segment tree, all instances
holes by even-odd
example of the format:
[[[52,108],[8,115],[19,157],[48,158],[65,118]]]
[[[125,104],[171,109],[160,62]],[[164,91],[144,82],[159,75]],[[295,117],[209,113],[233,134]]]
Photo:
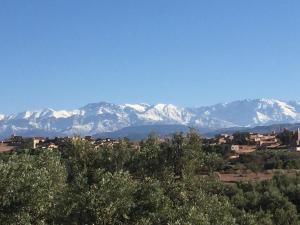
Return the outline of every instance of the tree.
[[[66,186],[66,180],[67,176],[65,168],[60,159],[60,155],[56,152],[43,152],[38,155],[20,154],[14,154],[6,161],[0,161],[0,196],[1,200],[0,211],[0,224],[29,224],[47,224],[51,222],[57,214],[56,207],[61,198]]]
[[[141,142],[140,146],[140,150],[136,152],[136,153],[130,167],[131,172],[136,176],[142,178],[150,177],[155,178],[159,178],[161,177],[166,166],[165,162],[163,158],[161,146],[159,141],[159,137],[154,134],[151,134],[147,139]]]
[[[233,144],[240,145],[245,145],[249,144],[249,140],[250,134],[247,132],[237,132],[233,134]]]
[[[200,136],[192,129],[191,132],[185,137],[182,133],[174,134],[172,138],[165,143],[162,147],[162,152],[163,150],[162,156],[165,162],[167,167],[173,172],[176,177],[181,178],[185,176],[193,176],[203,168],[204,164],[204,154],[202,150],[202,144]]]
[[[131,216],[135,224],[143,224],[143,223],[156,225],[155,224],[167,225],[172,218],[173,213],[174,213],[172,201],[168,197],[165,193],[165,191],[160,181],[152,178],[144,178],[146,179],[139,181],[134,194],[135,202],[135,207],[133,208]]]
[[[289,146],[293,144],[294,137],[294,133],[293,132],[286,129],[281,133],[276,136],[280,139],[280,140],[283,145],[285,145]]]
[[[131,176],[127,173],[122,172],[110,173],[106,173],[101,170],[98,170],[95,175],[95,183],[91,185],[87,195],[88,195],[88,202],[86,208],[90,213],[92,220],[92,224],[117,224],[121,225],[124,224],[130,224],[130,214],[132,210],[135,205],[133,192],[134,193],[136,189],[136,182],[132,180]]]
[[[199,224],[216,225],[214,224],[223,225],[235,225],[235,220],[232,214],[232,208],[228,200],[220,196],[207,193],[203,189],[203,184],[201,179],[192,179],[188,176],[179,182],[175,179],[169,176],[169,179],[164,182],[164,187],[166,191],[166,195],[170,198],[173,204],[174,209],[173,215],[169,224]]]

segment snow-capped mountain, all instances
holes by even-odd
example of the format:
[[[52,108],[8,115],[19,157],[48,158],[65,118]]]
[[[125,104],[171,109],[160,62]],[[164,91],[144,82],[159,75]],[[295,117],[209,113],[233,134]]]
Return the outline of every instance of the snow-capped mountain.
[[[300,118],[300,102],[286,102],[273,99],[257,99],[253,100],[247,99],[246,100],[236,101],[228,103],[219,104],[207,107],[198,108],[195,112],[200,115],[204,114],[210,117],[218,118],[227,121],[229,121],[239,126],[245,126],[249,127],[261,125],[267,125],[277,123],[288,123],[299,122]]]
[[[300,122],[300,102],[291,101],[287,102],[270,99],[262,99],[248,100],[243,100],[196,108],[186,108],[180,107],[170,104],[161,104],[151,105],[143,103],[141,104],[126,104],[120,105],[104,102],[89,104],[81,108],[73,110],[59,110],[47,109],[36,111],[27,111],[16,114],[6,115],[0,114],[0,136],[5,137],[13,133],[31,136],[32,135],[70,135],[74,134],[91,135],[99,133],[116,131],[126,127],[150,125],[166,125],[171,124],[191,126],[199,128],[203,128],[212,130],[233,127],[251,127],[261,125],[267,125],[279,123],[293,123]]]

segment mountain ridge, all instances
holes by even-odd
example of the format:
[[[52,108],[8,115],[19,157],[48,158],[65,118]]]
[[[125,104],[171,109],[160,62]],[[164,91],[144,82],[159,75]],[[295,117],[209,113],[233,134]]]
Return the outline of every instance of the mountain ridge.
[[[235,127],[251,127],[275,124],[300,122],[300,102],[294,101],[282,101],[274,99],[246,99],[223,103],[219,103],[211,106],[193,107],[181,107],[171,104],[165,104],[161,103],[152,105],[147,103],[125,104],[115,104],[107,102],[91,103],[77,109],[69,110],[56,110],[48,108],[41,110],[26,111],[7,115],[0,114],[0,137],[4,137],[13,133],[30,136],[39,132],[46,134],[65,135],[79,134],[82,135],[93,135],[108,132],[114,132],[122,129],[128,127],[152,125],[180,125],[204,129],[213,130]]]
[[[110,138],[115,139],[124,138],[128,138],[131,140],[141,140],[147,138],[149,134],[154,133],[162,137],[166,137],[179,132],[187,133],[192,127],[181,125],[146,125],[148,126],[129,127],[123,128],[117,131],[113,132],[106,132],[94,135],[95,138]],[[294,131],[300,128],[300,123],[296,123],[292,124],[276,124],[265,126],[259,126],[248,128],[250,127],[239,127],[225,128],[216,130],[202,129],[196,129],[200,134],[202,136],[207,138],[211,138],[219,134],[232,134],[236,132],[247,132],[262,133],[281,132],[285,129],[288,129]]]

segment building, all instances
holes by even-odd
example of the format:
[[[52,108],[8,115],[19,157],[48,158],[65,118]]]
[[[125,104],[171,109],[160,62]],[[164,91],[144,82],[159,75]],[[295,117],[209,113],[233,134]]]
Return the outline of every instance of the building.
[[[56,149],[58,149],[59,146],[54,143],[51,143],[47,145],[47,149],[51,150]]]
[[[44,143],[45,139],[42,137],[36,137],[32,138],[32,144],[33,144],[32,148],[34,149],[38,148],[37,147],[40,143]]]
[[[20,136],[12,135],[6,142],[10,144],[10,145],[14,145],[19,146],[23,144],[24,140],[22,136]]]
[[[232,143],[233,139],[233,135],[223,134],[221,134],[215,137],[215,143],[220,145],[224,144],[228,144]]]
[[[294,146],[296,147],[291,147],[290,150],[293,151],[300,152],[300,146]]]
[[[295,134],[296,140],[296,146],[300,146],[300,129],[298,128],[296,132],[296,136]]]
[[[280,142],[276,136],[276,134],[275,133],[269,134],[264,134],[250,133],[249,137],[249,141],[250,145],[256,145],[258,149],[272,147],[276,147],[280,146]]]
[[[231,147],[231,151],[235,152],[233,153],[241,154],[250,153],[256,151],[256,147],[258,146],[255,145],[232,145]]]

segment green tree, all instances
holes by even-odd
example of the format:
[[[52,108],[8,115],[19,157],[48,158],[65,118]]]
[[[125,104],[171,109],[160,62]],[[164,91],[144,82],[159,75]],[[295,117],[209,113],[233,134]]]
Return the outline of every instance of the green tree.
[[[294,137],[294,133],[293,132],[286,129],[284,131],[277,135],[277,136],[280,140],[283,145],[285,145],[289,146],[293,144]]]
[[[241,145],[245,145],[249,144],[249,140],[250,134],[247,132],[237,132],[233,134],[233,144]]]
[[[6,161],[0,161],[0,195],[1,199],[0,212],[0,224],[18,224],[22,225],[31,224],[47,224],[51,222],[59,212],[56,211],[56,206],[61,200],[62,194],[66,187],[66,181],[67,175],[64,165],[61,163],[59,154],[55,152],[43,152],[38,155],[20,154],[14,154]]]
[[[96,180],[94,184],[90,188],[88,192],[88,202],[86,208],[90,213],[90,214],[93,219],[93,224],[116,224],[114,225],[130,224],[130,214],[132,210],[135,205],[134,198],[134,193],[136,189],[136,182],[132,179],[128,173],[121,172],[111,173],[106,173],[101,170],[98,170],[95,175]]]

